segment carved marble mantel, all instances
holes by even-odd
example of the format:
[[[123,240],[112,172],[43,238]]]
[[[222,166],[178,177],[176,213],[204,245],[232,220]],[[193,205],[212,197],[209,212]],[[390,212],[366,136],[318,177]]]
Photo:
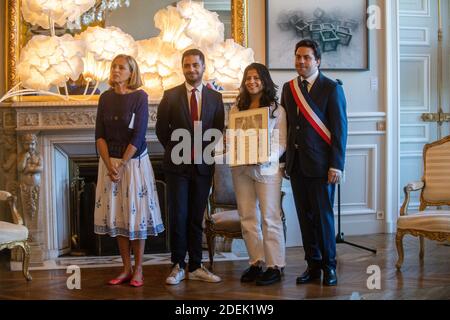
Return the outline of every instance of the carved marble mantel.
[[[48,101],[44,102],[34,101],[26,101],[0,104],[0,129],[5,130],[12,130],[17,132],[32,131],[36,132],[48,130],[64,130],[93,129],[95,126],[96,112],[98,101]],[[156,118],[157,107],[159,100],[149,100],[149,130],[154,129]],[[223,94],[226,111],[231,107],[235,100],[237,92],[228,92]]]
[[[23,102],[11,103],[8,111],[3,112],[12,114],[8,118],[14,119],[10,122],[17,133],[28,131],[39,132],[53,130],[71,130],[94,129],[96,116],[97,105],[98,101],[68,102]],[[150,103],[149,108],[150,117],[149,124],[153,129],[156,119],[156,110],[157,106]]]
[[[56,221],[56,215],[60,214],[51,204],[56,191],[51,189],[54,172],[52,154],[53,142],[59,135],[71,143],[77,143],[80,136],[80,143],[94,143],[94,135],[96,112],[98,101],[84,101],[70,102],[58,100],[60,101],[24,101],[0,104],[0,134],[2,142],[0,146],[0,189],[6,189],[16,194],[18,190],[18,176],[17,161],[18,155],[22,153],[21,136],[27,133],[35,133],[38,138],[37,148],[44,159],[43,176],[39,210],[38,214],[44,216],[42,230],[44,235],[40,247],[42,253],[37,260],[55,259],[61,251],[55,243],[57,243]],[[156,120],[157,108],[159,101],[149,101],[149,136],[155,139],[154,131]],[[237,93],[223,93],[226,114],[234,102]]]

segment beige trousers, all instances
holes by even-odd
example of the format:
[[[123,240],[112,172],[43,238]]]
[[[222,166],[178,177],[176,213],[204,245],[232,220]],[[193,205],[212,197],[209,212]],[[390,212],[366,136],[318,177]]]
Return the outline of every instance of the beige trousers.
[[[249,263],[253,265],[259,262],[263,262],[268,267],[285,267],[285,244],[281,214],[281,189],[282,175],[280,169],[275,175],[262,175],[259,166],[244,166],[232,168],[232,174],[238,209],[241,221],[241,228],[250,259]]]

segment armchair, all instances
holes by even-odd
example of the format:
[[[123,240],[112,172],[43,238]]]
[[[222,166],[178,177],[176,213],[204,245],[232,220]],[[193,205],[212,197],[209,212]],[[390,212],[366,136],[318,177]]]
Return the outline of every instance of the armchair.
[[[22,272],[27,281],[33,280],[28,270],[29,266],[30,254],[30,248],[27,240],[28,236],[28,230],[23,224],[22,218],[18,212],[16,208],[15,197],[8,192],[4,191],[0,191],[0,201],[7,201],[11,210],[13,221],[13,223],[6,222],[4,221],[0,221],[0,250],[7,249],[12,249],[19,246],[22,249],[23,253]]]
[[[210,269],[213,269],[215,246],[215,238],[219,236],[230,239],[242,239],[242,235],[240,219],[237,209],[237,205],[233,185],[230,166],[224,164],[215,164],[215,171],[212,186],[212,190],[208,199],[207,212],[205,218],[205,228],[204,230],[206,237],[210,262]],[[286,221],[283,209],[281,211],[285,238],[286,240]],[[284,196],[284,192],[282,192],[280,201],[282,202]]]
[[[404,256],[403,247],[403,236],[407,234],[420,237],[420,251],[419,256],[422,261],[424,257],[424,237],[433,240],[442,242],[450,240],[450,210],[425,210],[430,206],[446,206],[450,205],[450,135],[440,140],[425,145],[423,151],[424,173],[421,181],[408,183],[404,188],[405,198],[400,210],[400,215],[397,221],[397,226],[396,243],[398,254],[398,260],[396,264],[397,269],[400,269],[403,263]],[[407,214],[407,210],[410,199],[410,194],[415,191],[421,191],[420,200],[419,212],[414,214]]]

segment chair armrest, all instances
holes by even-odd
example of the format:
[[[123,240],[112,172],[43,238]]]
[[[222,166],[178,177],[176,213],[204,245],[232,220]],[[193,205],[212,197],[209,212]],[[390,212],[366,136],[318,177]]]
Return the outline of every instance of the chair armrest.
[[[15,224],[24,225],[23,220],[16,207],[16,198],[15,196],[11,196],[8,200],[11,211],[12,217]]]
[[[411,182],[406,185],[405,188],[408,188],[409,191],[418,191],[424,188],[424,182],[422,181],[414,181],[416,182]]]
[[[403,190],[405,195],[404,201],[400,209],[400,216],[406,215],[407,214],[407,210],[410,199],[410,193],[413,191],[418,191],[423,189],[424,187],[424,182],[422,181],[414,181],[416,182],[411,182],[406,185]]]
[[[12,217],[14,224],[24,225],[23,224],[23,220],[16,207],[16,203],[17,199],[15,196],[10,193],[6,191],[0,190],[0,201],[4,201],[8,202],[11,211]]]

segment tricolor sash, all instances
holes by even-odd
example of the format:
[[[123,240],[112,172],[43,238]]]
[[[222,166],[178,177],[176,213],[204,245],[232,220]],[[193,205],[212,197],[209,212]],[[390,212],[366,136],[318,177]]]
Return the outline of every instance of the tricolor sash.
[[[297,78],[290,81],[290,86],[293,96],[298,108],[302,114],[305,118],[319,135],[328,145],[331,145],[331,134],[329,130],[322,121],[313,109],[317,109],[317,108],[312,101],[308,102],[303,92],[300,88],[298,82]]]

